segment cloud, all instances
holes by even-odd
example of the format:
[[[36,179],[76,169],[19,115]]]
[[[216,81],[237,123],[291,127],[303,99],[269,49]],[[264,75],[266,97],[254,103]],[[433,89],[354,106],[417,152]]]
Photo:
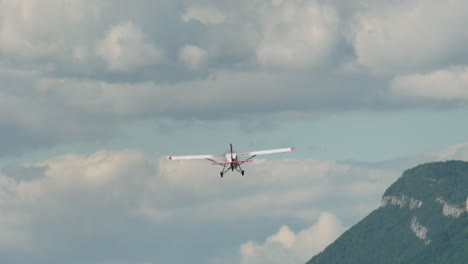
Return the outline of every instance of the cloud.
[[[256,53],[258,59],[261,64],[266,67],[286,69],[291,68],[295,69],[311,66],[315,66],[323,62],[333,51],[335,43],[337,39],[337,29],[339,25],[339,18],[336,12],[332,7],[312,1],[277,1],[270,4],[266,2],[258,8],[259,14],[259,22],[261,25],[260,33],[261,39],[257,46]]]
[[[58,0],[20,0],[16,1],[6,0],[0,2],[0,67],[18,71],[36,71],[40,74],[66,75],[75,77],[103,72],[95,56],[89,56],[97,38],[107,26],[104,22],[109,13],[106,9],[106,0],[93,1],[87,0],[79,0],[68,3]]]
[[[195,70],[199,68],[205,61],[207,56],[207,52],[203,49],[197,46],[189,45],[184,45],[186,46],[182,47],[179,53],[179,57],[187,66],[190,70]]]
[[[291,261],[302,262],[321,250],[344,230],[344,226],[351,226],[378,206],[384,190],[402,173],[389,164],[364,164],[329,161],[277,159],[272,161],[259,159],[245,167],[246,175],[228,174],[221,180],[218,168],[204,162],[190,161],[181,162],[155,158],[136,150],[114,151],[101,150],[89,155],[68,154],[54,157],[40,162],[9,165],[0,170],[0,209],[2,216],[0,223],[0,262],[22,256],[19,263],[59,263],[73,256],[77,263],[116,262],[182,262],[189,259],[201,263],[220,258],[227,249],[229,260],[238,260],[242,263],[283,262]],[[439,152],[422,155],[418,162],[459,158],[466,159],[468,151],[464,142]],[[72,254],[76,248],[80,248],[80,255]],[[203,243],[195,243],[202,236]],[[185,254],[177,255],[183,249]]]
[[[234,4],[226,2],[211,7],[206,1],[141,1],[129,7],[124,0],[76,1],[66,6],[59,0],[17,1],[1,1],[0,46],[0,127],[2,134],[0,155],[15,155],[34,150],[82,141],[111,139],[131,122],[152,122],[170,118],[174,123],[190,120],[206,120],[215,123],[222,119],[240,123],[244,130],[273,128],[298,118],[331,114],[346,114],[352,111],[400,110],[413,108],[415,103],[406,96],[411,91],[421,100],[420,107],[433,108],[460,106],[460,100],[454,98],[463,95],[463,71],[446,65],[463,65],[465,32],[458,32],[465,16],[462,2],[450,1],[447,10],[453,11],[453,21],[436,10],[444,10],[437,1],[429,1],[427,7],[419,2],[390,5],[367,2],[311,1],[241,1]],[[421,97],[419,92],[403,87],[419,72],[426,79],[438,69],[450,72],[440,82],[453,83],[450,92],[442,96],[434,85],[429,96]],[[430,48],[416,48],[411,44],[422,39]],[[399,37],[394,40],[378,42],[386,36],[382,31]],[[383,75],[371,74],[363,68],[379,70]],[[409,58],[415,59],[408,68],[401,67]],[[433,41],[429,32],[444,33]],[[441,17],[441,23],[430,25],[436,15]],[[432,31],[419,29],[428,25],[435,27]],[[426,50],[430,52],[429,56],[419,55]],[[405,24],[409,29],[403,28],[403,21],[415,22]],[[53,12],[59,6],[63,12]],[[434,100],[436,92],[441,99]],[[367,31],[368,26],[378,29]],[[403,62],[393,61],[403,57]]]
[[[343,2],[331,1],[241,1],[237,4],[223,3],[217,6],[207,5],[206,1],[173,1],[169,4],[151,1],[143,1],[131,6],[125,5],[125,1],[101,0],[97,1],[81,0],[65,5],[59,0],[29,1],[22,0],[16,1],[7,0],[1,2],[0,52],[18,68],[38,64],[49,69],[54,75],[85,76],[105,80],[116,78],[118,73],[131,72],[140,79],[168,79],[166,72],[175,72],[179,80],[206,78],[206,72],[185,72],[177,55],[180,49],[188,43],[202,48],[210,54],[210,61],[217,67],[210,67],[209,71],[244,68],[257,71],[270,70],[295,70],[327,65],[334,69],[345,63],[356,63],[373,71],[388,74],[409,70],[442,68],[464,62],[467,55],[464,49],[468,36],[458,25],[465,23],[466,15],[465,2],[453,0],[446,3],[435,1],[399,1],[391,4],[368,1]],[[154,67],[163,56],[165,60],[165,67]],[[102,70],[100,58],[105,60],[107,67]],[[432,23],[433,17],[438,17],[439,23]],[[62,12],[52,12],[59,6]],[[187,23],[194,20],[201,23]],[[100,57],[94,59],[94,52]],[[179,32],[175,38],[173,32]]]
[[[146,260],[156,263],[170,259],[180,262],[187,259],[197,259],[201,262],[205,262],[226,248],[238,245],[273,227],[277,228],[292,220],[310,222],[319,218],[318,222],[310,228],[295,233],[285,228],[264,245],[265,251],[278,242],[285,247],[285,251],[302,257],[308,247],[319,250],[320,244],[340,230],[341,225],[332,214],[320,214],[325,209],[353,219],[359,218],[378,204],[378,199],[389,181],[397,175],[385,170],[373,176],[366,174],[367,170],[336,162],[287,160],[266,161],[256,160],[257,165],[246,168],[246,176],[229,174],[221,180],[217,169],[202,162],[181,162],[152,158],[138,151],[128,150],[124,151],[99,151],[90,155],[69,154],[55,157],[41,162],[8,166],[0,172],[0,208],[3,216],[0,225],[1,261],[22,254],[25,263],[32,259],[39,263],[61,262],[71,256],[68,252],[79,246],[81,254],[73,257],[78,263],[94,263],[98,261],[127,261],[131,263]],[[362,194],[357,196],[351,192],[344,192],[355,178],[378,186],[376,192],[366,193],[366,197],[375,197],[376,202],[366,205],[364,211],[354,212],[356,197],[362,199]],[[174,257],[172,244],[184,240],[178,244],[178,250],[184,249],[184,256]],[[204,233],[204,243],[196,246],[192,243],[200,237],[195,230],[199,230]],[[309,239],[316,236],[323,238],[320,243]],[[135,245],[138,245],[138,258],[134,257]],[[227,244],[219,244],[225,238],[231,238]],[[266,229],[259,227],[267,220],[272,225],[263,225]],[[287,245],[288,231],[292,242]],[[257,229],[245,228],[246,224]]]
[[[36,180],[36,179],[45,177],[45,167],[39,166],[29,165],[23,166],[25,165],[12,164],[8,165],[1,169],[4,175],[16,181],[31,181]]]
[[[273,128],[278,124],[327,113],[347,113],[358,110],[389,110],[413,107],[416,100],[429,109],[441,102],[448,108],[466,102],[466,33],[460,25],[466,24],[466,3],[459,1],[424,1],[387,3],[324,1],[253,1],[223,2],[211,7],[204,1],[139,1],[131,6],[124,0],[78,0],[73,2],[56,0],[3,0],[0,6],[0,157],[9,157],[59,145],[80,142],[102,145],[102,141],[115,139],[121,127],[133,129],[133,122],[167,120],[180,124],[192,120],[202,120],[207,123],[239,121],[246,129]],[[0,173],[0,262],[11,263],[69,263],[73,258],[79,263],[105,263],[180,262],[193,259],[203,263],[213,255],[232,246],[236,248],[246,241],[266,241],[254,246],[257,253],[279,244],[287,254],[296,254],[286,247],[288,239],[300,241],[303,233],[290,222],[315,222],[322,212],[331,212],[347,226],[365,215],[377,205],[383,191],[401,172],[388,165],[309,160],[257,160],[244,177],[233,175],[220,180],[217,168],[201,163],[177,163],[156,159],[138,151],[99,151],[89,155],[68,154],[31,164],[7,165]],[[441,154],[428,154],[417,160],[466,158],[464,145],[451,147]],[[283,225],[287,226],[275,236],[276,242],[269,244],[267,237]],[[355,67],[356,71],[341,71],[347,63]],[[205,243],[193,243],[203,236]]]
[[[152,23],[152,27],[141,26],[150,21],[157,23],[171,12],[170,8],[163,9],[154,9],[155,1],[141,1],[138,5],[126,6],[125,1],[91,0],[77,0],[70,4],[65,4],[60,0],[27,1],[23,0],[15,1],[8,0],[0,2],[0,16],[2,20],[0,27],[0,51],[2,55],[0,65],[4,63],[10,68],[25,69],[32,68],[38,70],[45,75],[49,74],[77,78],[89,78],[106,79],[114,73],[119,74],[147,67],[152,67],[166,55],[165,51],[159,46],[159,39]],[[151,16],[143,15],[144,11],[149,9],[153,10]],[[58,7],[62,12],[54,12]],[[101,59],[105,61],[105,66]]]
[[[425,154],[431,158],[437,160],[443,161],[450,160],[461,160],[468,161],[468,143],[461,143],[450,146],[442,151]]]
[[[192,6],[194,7],[189,7],[181,17],[182,21],[187,22],[188,22],[192,20],[198,21],[204,24],[219,24],[224,22],[225,20],[225,16],[218,8],[212,7],[200,7]]]
[[[395,1],[391,3],[383,2],[364,1],[363,8],[356,13],[356,22],[350,35],[355,50],[357,63],[366,67],[372,72],[384,74],[398,73],[419,70],[425,70],[444,67],[465,62],[468,55],[465,48],[468,42],[468,34],[458,25],[467,24],[467,2],[455,0],[446,2],[432,1]],[[433,22],[436,17],[437,23]]]
[[[92,5],[89,0],[79,0],[65,4],[61,1],[56,0],[36,1],[23,0],[13,1],[8,0],[0,2],[0,16],[2,20],[0,27],[0,50],[3,54],[14,55],[24,58],[33,58],[49,56],[53,56],[58,53],[62,54],[66,52],[71,39],[66,37],[73,37],[76,31],[72,30],[78,28],[80,23],[94,23],[100,14],[101,1],[94,1]],[[55,12],[58,8],[62,12]]]
[[[313,88],[308,81],[309,73],[294,75],[271,73],[236,73],[224,72],[214,75],[210,78],[191,82],[161,83],[150,81],[128,82],[112,82],[89,79],[62,78],[51,76],[44,76],[39,72],[29,72],[25,71],[13,72],[10,70],[0,73],[0,78],[5,81],[0,93],[0,121],[5,131],[0,141],[7,145],[11,144],[11,149],[2,148],[0,154],[16,154],[46,146],[100,138],[108,138],[118,133],[119,127],[129,122],[150,119],[170,118],[177,120],[252,120],[265,119],[265,124],[270,120],[286,122],[301,114],[305,114],[316,111],[330,111],[336,108],[347,107],[341,98],[333,97],[334,93],[340,90],[341,83],[331,76],[325,81],[315,82]],[[353,102],[362,106],[367,103],[356,97]],[[344,92],[350,96],[356,94],[356,90],[350,89]],[[285,84],[298,88],[285,90]]]
[[[318,253],[336,239],[345,229],[337,217],[330,213],[325,212],[321,213],[316,223],[307,228],[295,233],[287,226],[282,226],[277,233],[267,238],[263,244],[258,244],[252,241],[248,241],[240,246],[240,263],[245,264],[254,263],[258,264],[267,263],[304,263],[314,255]]]
[[[116,77],[112,73],[131,72],[147,79],[162,79],[166,74],[158,72],[168,68],[168,72],[177,71],[178,80],[203,76],[185,72],[178,65],[177,51],[189,43],[203,48],[213,56],[213,61],[219,68],[230,69],[235,65],[256,66],[256,53],[260,51],[262,61],[285,61],[297,66],[310,63],[304,61],[321,57],[335,32],[333,23],[337,16],[331,7],[319,5],[315,1],[308,3],[283,3],[279,6],[274,4],[245,1],[241,1],[235,5],[224,3],[218,7],[206,5],[203,1],[191,2],[186,9],[180,9],[188,4],[184,1],[174,1],[169,4],[151,1],[141,1],[137,4],[128,7],[123,0],[116,1],[102,0],[96,1],[78,0],[69,5],[65,5],[59,0],[29,1],[22,0],[16,1],[7,0],[1,3],[2,23],[0,27],[0,52],[20,67],[31,63],[50,67],[49,71],[57,75],[68,75],[74,77],[89,77],[108,80],[109,76]],[[162,56],[165,60],[165,67],[154,67],[156,62],[161,61]],[[292,15],[282,12],[283,7],[292,10]],[[108,66],[103,69],[99,58],[104,60]],[[63,12],[53,12],[55,7],[60,7]],[[285,51],[280,54],[275,57],[275,51]],[[276,23],[276,16],[284,18]],[[296,16],[301,20],[297,21],[291,16]],[[200,23],[187,23],[193,20]],[[174,31],[179,36],[174,38]],[[288,39],[281,37],[286,34]],[[96,54],[98,59],[91,55]]]
[[[150,64],[159,63],[163,61],[163,52],[148,40],[140,27],[131,22],[127,22],[118,25],[109,30],[105,38],[99,42],[96,49],[96,53],[104,59],[108,64],[109,71],[126,71]]]
[[[4,258],[21,253],[26,259],[38,257],[38,263],[54,262],[75,256],[65,253],[80,244],[92,241],[106,241],[119,234],[123,228],[128,227],[133,219],[148,217],[153,223],[165,219],[165,213],[156,216],[156,209],[149,211],[145,201],[149,187],[145,187],[157,173],[158,163],[135,151],[112,152],[101,151],[89,156],[81,156],[72,154],[56,157],[42,162],[25,165],[24,169],[6,169],[0,175],[0,207],[4,217],[0,224],[0,233],[5,234],[0,241]],[[27,170],[28,174],[39,174],[43,176],[22,176],[16,175],[27,168],[43,168],[39,170]],[[92,245],[81,247],[98,260],[99,253],[92,253]],[[42,254],[43,250],[50,252],[54,249],[63,252],[56,254]],[[73,263],[90,260],[82,257],[77,256]],[[119,246],[109,244],[109,247],[103,246],[102,251]],[[109,260],[113,257],[108,255]]]
[[[468,67],[454,67],[446,70],[441,70],[425,74],[415,74],[400,76],[393,79],[390,85],[390,92],[395,96],[417,100],[429,100],[449,102],[451,101],[460,102],[466,102],[468,99]]]

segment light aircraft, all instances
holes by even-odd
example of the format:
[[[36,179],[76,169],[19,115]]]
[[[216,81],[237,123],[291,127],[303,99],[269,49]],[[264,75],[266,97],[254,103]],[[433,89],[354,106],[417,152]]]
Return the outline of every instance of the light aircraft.
[[[255,151],[243,153],[234,153],[233,150],[232,144],[230,144],[230,152],[226,154],[216,155],[203,155],[181,156],[168,156],[167,158],[171,160],[182,160],[205,159],[211,161],[213,165],[219,165],[224,167],[220,173],[221,177],[230,170],[233,171],[235,170],[239,172],[244,176],[244,171],[241,167],[241,164],[248,162],[252,162],[252,159],[258,155],[270,154],[286,152],[290,152],[294,150],[294,147],[278,149],[269,150]],[[225,157],[226,161],[220,162],[213,159],[217,157]],[[251,156],[247,158],[239,160],[239,156]]]

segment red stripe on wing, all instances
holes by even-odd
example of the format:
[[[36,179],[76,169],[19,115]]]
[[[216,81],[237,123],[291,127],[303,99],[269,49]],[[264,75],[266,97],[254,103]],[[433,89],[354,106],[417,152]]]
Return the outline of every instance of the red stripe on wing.
[[[254,160],[245,160],[243,161],[238,161],[228,162],[212,163],[212,165],[219,165],[226,164],[241,163],[247,162],[251,162]]]

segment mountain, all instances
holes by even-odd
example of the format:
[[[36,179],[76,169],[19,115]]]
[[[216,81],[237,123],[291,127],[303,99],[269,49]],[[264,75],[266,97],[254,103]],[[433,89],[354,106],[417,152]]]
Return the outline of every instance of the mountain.
[[[381,206],[343,234],[322,252],[311,259],[307,264],[332,264],[336,263],[345,264],[364,264],[368,263],[377,264],[430,264],[435,263],[468,264],[468,162],[460,161],[448,161],[424,164],[408,170],[392,185],[386,190],[382,199]]]

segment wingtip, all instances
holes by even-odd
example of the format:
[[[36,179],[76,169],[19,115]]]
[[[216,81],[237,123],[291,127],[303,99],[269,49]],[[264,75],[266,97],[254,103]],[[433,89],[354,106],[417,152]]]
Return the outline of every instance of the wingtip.
[[[294,151],[295,149],[295,147],[291,147],[290,150],[290,151]]]
[[[170,156],[166,157],[170,160],[172,160],[172,156]]]

